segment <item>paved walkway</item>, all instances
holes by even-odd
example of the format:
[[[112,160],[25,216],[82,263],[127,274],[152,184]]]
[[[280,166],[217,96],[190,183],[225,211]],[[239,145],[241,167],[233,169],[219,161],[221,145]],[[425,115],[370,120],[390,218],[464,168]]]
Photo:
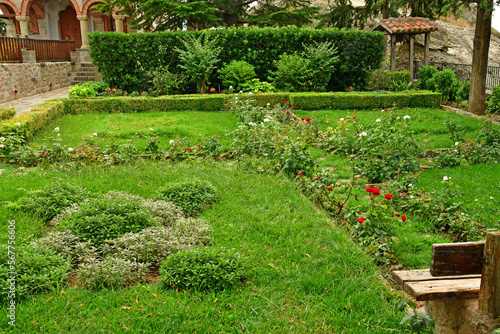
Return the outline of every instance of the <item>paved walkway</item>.
[[[66,87],[55,90],[45,93],[35,95],[28,97],[22,98],[4,103],[0,104],[0,108],[7,108],[14,107],[19,115],[20,114],[28,112],[34,107],[41,104],[46,101],[51,99],[64,98],[68,98],[68,93],[70,86]]]

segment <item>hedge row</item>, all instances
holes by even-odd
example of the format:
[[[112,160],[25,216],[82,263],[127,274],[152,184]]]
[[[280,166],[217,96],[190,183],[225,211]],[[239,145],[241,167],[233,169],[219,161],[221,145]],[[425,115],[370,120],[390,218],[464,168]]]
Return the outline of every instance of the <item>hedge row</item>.
[[[13,108],[0,108],[0,121],[9,119],[13,117],[16,114],[16,110]]]
[[[64,114],[63,103],[61,100],[51,100],[33,108],[30,112],[18,115],[9,119],[0,121],[0,137],[3,137],[9,134],[14,133],[24,136],[24,138],[28,140],[33,137],[36,132],[44,127],[54,119]]]
[[[367,73],[379,68],[384,56],[384,35],[379,32],[370,32],[358,30],[319,29],[291,27],[273,28],[242,27],[212,30],[168,32],[142,34],[101,33],[95,32],[89,34],[90,55],[94,64],[102,75],[104,80],[112,86],[129,91],[144,91],[150,84],[145,72],[165,65],[173,72],[180,72],[178,65],[178,55],[174,48],[182,48],[181,40],[189,35],[199,36],[206,33],[211,39],[215,39],[221,48],[219,68],[233,60],[244,60],[255,66],[257,77],[262,81],[268,81],[269,74],[275,69],[273,62],[285,53],[291,54],[303,51],[303,44],[309,45],[315,42],[333,41],[338,50],[339,65],[328,86],[328,90],[345,91],[350,85],[360,90],[366,83]],[[216,87],[217,81],[212,79],[212,85]]]
[[[393,107],[426,108],[438,108],[441,103],[441,94],[427,91],[391,93],[346,93],[342,92],[328,93],[298,93],[290,94],[290,100],[292,105],[299,109],[311,110],[330,109],[367,109]]]

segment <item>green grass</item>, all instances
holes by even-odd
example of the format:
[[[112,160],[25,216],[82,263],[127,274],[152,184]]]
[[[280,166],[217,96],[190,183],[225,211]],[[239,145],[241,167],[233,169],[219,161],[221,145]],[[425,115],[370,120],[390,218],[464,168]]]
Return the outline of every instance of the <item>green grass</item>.
[[[411,128],[419,139],[428,141],[425,147],[431,149],[449,147],[453,144],[450,138],[450,134],[448,129],[444,122],[448,119],[456,123],[458,127],[465,131],[465,138],[475,139],[477,134],[482,127],[483,121],[475,118],[467,117],[439,109],[402,109],[397,111],[401,116],[408,115],[411,117],[410,122]],[[372,123],[377,119],[388,115],[391,111],[384,113],[379,110],[363,110],[357,111],[335,110],[322,110],[316,111],[294,110],[294,113],[301,118],[310,117],[316,120],[317,128],[323,131],[330,127],[337,127],[340,118],[356,115],[359,124],[366,125]],[[495,128],[500,129],[500,126],[494,125]]]
[[[169,147],[169,141],[176,138],[186,138],[194,143],[208,137],[219,134],[223,149],[228,150],[232,139],[225,135],[236,128],[237,120],[235,116],[226,112],[155,112],[151,113],[131,113],[109,114],[94,113],[74,115],[66,115],[50,124],[31,141],[38,144],[50,142],[55,133],[54,128],[59,127],[59,133],[63,144],[74,147],[81,143],[84,137],[91,137],[97,132],[96,145],[104,145],[114,143],[121,144],[131,140],[142,150],[147,144],[149,136],[158,135],[160,139],[160,148]]]
[[[70,330],[75,333],[114,332],[148,333],[157,332],[193,332],[304,333],[386,333],[392,330],[400,330],[399,320],[402,314],[394,314],[394,299],[388,291],[371,259],[356,247],[343,231],[336,229],[325,214],[317,211],[307,199],[296,192],[294,182],[276,176],[249,174],[235,169],[228,163],[168,164],[145,161],[138,165],[92,168],[88,167],[78,171],[43,171],[39,169],[18,176],[11,167],[0,177],[0,201],[13,201],[22,196],[26,189],[38,189],[57,180],[68,181],[100,193],[112,190],[121,190],[146,197],[152,196],[158,188],[168,183],[193,178],[209,181],[218,187],[222,200],[202,215],[212,227],[214,244],[236,249],[248,258],[254,271],[249,283],[237,290],[213,294],[192,293],[163,289],[157,285],[136,285],[124,290],[94,292],[70,287],[63,287],[57,292],[38,295],[32,300],[18,304],[15,333],[66,332]],[[7,218],[16,219],[18,241],[25,241],[31,235],[42,236],[45,230],[40,222],[31,220],[21,213],[2,207],[0,211],[2,229],[0,239],[4,243],[7,237]],[[7,319],[3,308],[0,325],[7,329]]]

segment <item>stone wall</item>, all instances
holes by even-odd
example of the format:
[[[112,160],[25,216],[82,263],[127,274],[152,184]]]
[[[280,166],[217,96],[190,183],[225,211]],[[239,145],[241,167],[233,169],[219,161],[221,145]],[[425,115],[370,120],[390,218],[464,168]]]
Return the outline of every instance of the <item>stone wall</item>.
[[[70,62],[44,62],[42,63],[18,63],[14,64],[4,63],[0,63],[0,103],[11,101],[20,98],[34,95],[69,86],[77,70],[77,65]]]

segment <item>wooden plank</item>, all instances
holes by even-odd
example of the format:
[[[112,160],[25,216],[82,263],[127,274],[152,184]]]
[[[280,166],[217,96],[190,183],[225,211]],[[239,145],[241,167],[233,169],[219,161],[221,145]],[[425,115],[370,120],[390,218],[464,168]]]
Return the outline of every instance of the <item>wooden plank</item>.
[[[479,309],[493,318],[498,318],[500,315],[500,232],[488,232],[486,243],[484,250],[484,257],[486,260],[482,271],[483,279],[481,283],[481,287],[479,299]]]
[[[392,36],[391,34],[391,48],[390,63],[390,67],[391,71],[395,71],[396,61],[396,41],[397,37],[394,33]]]
[[[428,66],[429,64],[429,56],[430,38],[430,32],[426,32],[428,33],[425,33],[425,38],[424,55],[424,66]]]
[[[429,269],[420,269],[416,270],[394,271],[391,274],[392,278],[398,283],[402,285],[407,282],[426,281],[436,280],[455,279],[482,278],[480,274],[469,275],[449,276],[432,276]]]
[[[485,242],[481,241],[482,242],[470,242],[441,244],[433,244],[432,249],[432,257],[430,271],[431,275],[436,276],[449,276],[456,275],[481,274],[483,259],[483,253]]]
[[[413,64],[414,58],[414,35],[409,35],[409,70],[411,74],[411,78],[413,81],[414,77],[414,62]]]
[[[481,283],[481,278],[474,278],[472,279],[448,279],[427,281],[409,282],[404,284],[404,290],[407,292],[418,301],[437,300],[453,298],[458,298],[465,299],[478,297]]]

